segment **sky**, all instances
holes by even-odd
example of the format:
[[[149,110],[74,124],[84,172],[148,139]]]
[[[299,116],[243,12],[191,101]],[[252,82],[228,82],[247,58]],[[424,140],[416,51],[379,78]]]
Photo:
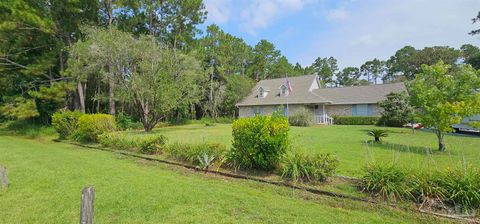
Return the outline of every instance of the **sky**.
[[[466,43],[480,46],[480,35],[476,36],[467,35],[471,30],[480,28],[480,23],[473,24],[471,19],[477,15],[480,10],[480,0],[204,0],[208,13],[207,20],[204,26],[214,23],[230,34],[243,38],[248,44],[254,46],[260,39],[265,39],[273,43],[293,64],[298,62],[303,66],[309,65],[318,57],[335,57],[338,61],[340,68],[348,66],[359,66],[368,60],[376,58],[386,60],[399,49],[407,45],[413,46],[418,49],[428,46],[449,46],[457,48]]]

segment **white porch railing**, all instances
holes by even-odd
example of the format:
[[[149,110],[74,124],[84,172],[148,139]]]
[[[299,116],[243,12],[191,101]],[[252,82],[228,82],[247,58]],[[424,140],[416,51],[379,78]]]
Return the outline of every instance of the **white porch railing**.
[[[315,123],[317,124],[321,124],[332,125],[333,123],[333,118],[325,114],[323,115],[315,115]]]

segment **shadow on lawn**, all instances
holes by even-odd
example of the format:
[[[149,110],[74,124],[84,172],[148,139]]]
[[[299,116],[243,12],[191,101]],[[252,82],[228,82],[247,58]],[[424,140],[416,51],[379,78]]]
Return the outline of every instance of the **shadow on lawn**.
[[[390,143],[386,142],[376,143],[369,142],[363,144],[368,144],[368,147],[373,148],[391,151],[402,152],[420,154],[418,155],[423,155],[428,156],[426,155],[444,154],[444,153],[432,148],[428,147],[413,146],[401,144]],[[450,155],[452,155],[452,152],[449,152]]]

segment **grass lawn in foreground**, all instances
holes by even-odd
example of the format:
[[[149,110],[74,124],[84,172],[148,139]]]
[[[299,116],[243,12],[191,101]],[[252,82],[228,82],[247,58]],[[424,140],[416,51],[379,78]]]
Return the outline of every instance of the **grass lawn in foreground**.
[[[436,136],[432,133],[427,131],[417,131],[414,135],[410,129],[402,128],[389,128],[370,126],[331,125],[333,126],[292,127],[290,137],[295,150],[299,150],[309,153],[331,153],[336,154],[340,161],[338,173],[343,175],[354,176],[360,176],[364,165],[367,160],[374,159],[384,161],[398,161],[399,164],[404,165],[413,169],[428,168],[434,168],[459,165],[464,162],[480,168],[480,137],[470,136],[448,135],[444,137],[447,148],[447,152],[438,152]],[[231,124],[219,124],[207,127],[202,124],[190,124],[192,125],[173,126],[156,129],[150,134],[165,134],[170,142],[203,142],[216,142],[231,145]],[[387,129],[390,137],[384,138],[383,144],[376,144],[366,143],[373,138],[366,135],[366,131],[375,128]],[[144,135],[143,132],[131,131],[133,135]]]
[[[437,223],[446,221],[423,215],[417,213],[354,201],[314,195],[299,191],[243,180],[227,179],[165,165],[127,158],[110,152],[91,150],[62,143],[55,143],[48,139],[34,140],[11,136],[0,136],[0,164],[8,166],[11,185],[7,191],[0,191],[0,223],[78,223],[79,216],[80,194],[82,187],[93,184],[96,190],[95,207],[95,223]]]

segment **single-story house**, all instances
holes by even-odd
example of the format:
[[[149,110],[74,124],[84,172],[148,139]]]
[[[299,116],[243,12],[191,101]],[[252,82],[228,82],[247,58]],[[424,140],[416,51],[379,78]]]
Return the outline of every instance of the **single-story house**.
[[[392,92],[399,92],[406,91],[405,83],[397,83],[362,86],[340,87],[320,87],[318,76],[314,75],[307,75],[294,77],[263,80],[259,81],[253,89],[250,95],[246,97],[236,105],[239,109],[239,117],[249,117],[258,114],[270,114],[275,111],[280,110],[287,116],[293,115],[297,111],[303,108],[311,112],[313,122],[320,124],[333,124],[332,116],[380,116],[383,109],[378,106],[378,103],[386,98],[386,95]]]

